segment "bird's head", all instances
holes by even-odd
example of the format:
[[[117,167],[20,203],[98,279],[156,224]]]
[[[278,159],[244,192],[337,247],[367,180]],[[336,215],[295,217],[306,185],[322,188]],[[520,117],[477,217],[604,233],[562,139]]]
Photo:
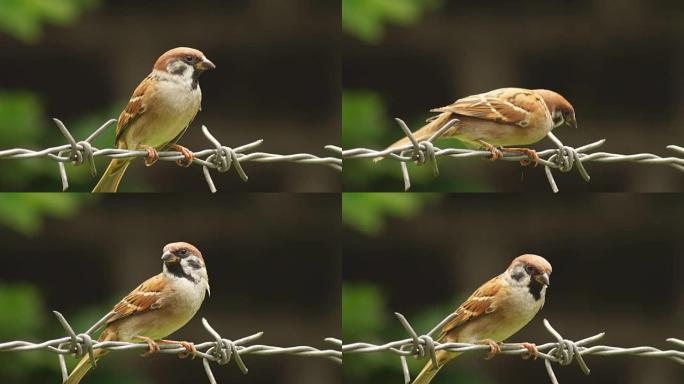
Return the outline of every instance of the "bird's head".
[[[575,128],[578,126],[575,117],[575,111],[572,105],[561,95],[553,91],[542,89],[538,89],[533,91],[542,97],[550,113],[554,123],[554,128],[564,124],[571,126]]]

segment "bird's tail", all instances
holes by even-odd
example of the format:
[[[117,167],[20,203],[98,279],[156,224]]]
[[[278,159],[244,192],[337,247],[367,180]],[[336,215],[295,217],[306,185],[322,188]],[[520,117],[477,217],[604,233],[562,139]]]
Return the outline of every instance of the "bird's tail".
[[[443,351],[436,351],[438,366],[434,367],[430,359],[412,383],[413,384],[429,384],[438,372],[443,366],[446,362],[454,358],[460,354],[454,353]]]
[[[419,142],[425,140],[429,138],[437,131],[441,128],[452,118],[452,114],[448,111],[437,116],[432,120],[422,127],[416,131],[412,133],[414,138]],[[400,147],[406,145],[410,143],[410,139],[408,137],[404,137],[391,145],[386,149],[391,149]],[[375,163],[383,159],[383,157],[377,157],[373,159]]]
[[[93,365],[90,360],[89,355],[85,355],[79,362],[76,366],[72,371],[66,380],[62,384],[78,384],[92,367]],[[101,357],[109,351],[102,349],[95,349],[94,352],[95,362]]]
[[[102,177],[92,191],[93,193],[102,192],[117,192],[119,184],[126,170],[130,163],[130,159],[113,159],[105,171]]]

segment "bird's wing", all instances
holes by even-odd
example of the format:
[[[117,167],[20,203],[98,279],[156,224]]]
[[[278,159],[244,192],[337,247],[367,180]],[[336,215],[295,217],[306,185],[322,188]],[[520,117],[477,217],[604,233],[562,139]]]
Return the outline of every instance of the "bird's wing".
[[[519,88],[505,88],[481,94],[469,96],[458,100],[452,104],[444,107],[432,109],[431,112],[449,112],[460,115],[478,118],[486,120],[494,121],[498,123],[515,124],[523,127],[528,125],[532,114],[543,100],[540,96],[530,90]]]
[[[146,101],[150,100],[152,89],[152,78],[150,74],[142,81],[134,91],[127,105],[120,115],[117,124],[115,142],[116,146],[125,132],[146,110]]]
[[[504,278],[500,275],[488,281],[475,291],[455,312],[456,316],[452,318],[449,322],[445,324],[438,338],[443,339],[446,334],[460,327],[471,320],[477,319],[490,314],[497,310],[497,295],[503,286],[499,280]]]
[[[167,288],[167,284],[165,284],[163,274],[160,273],[144,282],[115,305],[112,311],[114,314],[107,322],[107,324],[138,314],[158,309],[162,307]]]

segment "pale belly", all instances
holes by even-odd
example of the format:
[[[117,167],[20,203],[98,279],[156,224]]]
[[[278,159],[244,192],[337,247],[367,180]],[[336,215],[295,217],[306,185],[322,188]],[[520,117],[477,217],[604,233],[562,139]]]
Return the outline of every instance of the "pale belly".
[[[167,92],[178,96],[170,97],[157,96],[154,101],[158,107],[147,111],[126,130],[125,139],[129,149],[141,149],[146,146],[152,147],[158,150],[162,149],[187,128],[199,109],[201,100],[201,92],[198,86],[195,92],[174,92],[162,89],[159,93]]]

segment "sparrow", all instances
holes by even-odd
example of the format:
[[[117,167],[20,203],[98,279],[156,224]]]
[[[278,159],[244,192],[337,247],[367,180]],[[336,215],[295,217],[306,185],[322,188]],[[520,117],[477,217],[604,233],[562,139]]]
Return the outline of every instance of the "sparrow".
[[[114,306],[111,317],[107,321],[98,341],[115,341],[136,342],[145,341],[150,349],[143,356],[160,351],[159,345],[155,341],[180,344],[194,357],[197,351],[192,344],[184,341],[161,340],[183,326],[197,313],[205,297],[205,293],[210,294],[207,271],[202,254],[195,246],[184,242],[177,242],[164,245],[162,256],[163,268],[161,273],[146,280]],[[85,355],[79,362],[64,383],[69,384],[78,384],[92,366],[89,356]],[[109,351],[102,349],[94,349],[95,362]]]
[[[442,134],[441,138],[456,138],[464,142],[467,146],[475,148],[480,147],[489,150],[492,154],[492,161],[503,157],[502,152],[523,152],[536,164],[539,159],[534,150],[527,148],[496,148],[504,146],[533,144],[541,140],[553,129],[564,124],[576,127],[575,111],[572,105],[561,95],[553,91],[542,89],[503,88],[462,98],[447,106],[431,109],[431,111],[440,113],[428,120],[427,124],[412,134],[417,141],[426,140],[452,119],[458,119],[458,122]],[[389,146],[388,149],[400,147],[410,143],[409,139],[405,137]],[[376,162],[383,158],[375,158]]]
[[[530,254],[524,254],[514,259],[506,271],[483,284],[456,310],[453,318],[444,325],[436,340],[441,343],[484,343],[489,344],[491,351],[488,358],[492,357],[501,350],[498,342],[502,342],[523,328],[537,313],[544,306],[546,289],[550,284],[549,278],[552,271],[550,263],[541,256]],[[413,382],[413,384],[428,384],[442,367],[446,363],[460,354],[439,349],[436,353],[438,366],[434,367],[429,361]],[[521,346],[529,350],[531,355],[536,358],[538,352],[534,344],[522,342]]]
[[[190,166],[193,158],[192,152],[176,143],[185,132],[201,107],[201,91],[198,81],[202,73],[216,67],[200,50],[184,47],[179,47],[167,51],[158,58],[151,72],[135,89],[127,105],[118,118],[116,131],[115,144],[118,149],[145,150],[149,153],[144,161],[148,167],[158,160],[157,150],[163,150],[169,147],[178,151],[185,156],[184,162],[178,161],[179,165]],[[116,192],[122,177],[132,159],[113,159],[92,192]]]

